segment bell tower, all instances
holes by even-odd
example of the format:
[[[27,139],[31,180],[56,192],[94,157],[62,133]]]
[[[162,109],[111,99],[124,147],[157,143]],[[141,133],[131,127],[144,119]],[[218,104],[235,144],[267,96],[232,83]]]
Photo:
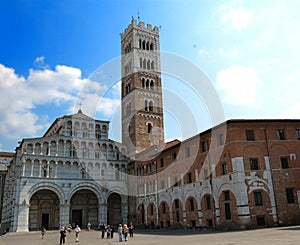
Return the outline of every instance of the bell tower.
[[[121,52],[122,56],[121,60],[122,84],[121,94],[122,102],[122,141],[126,146],[129,153],[134,154],[148,149],[153,146],[164,144],[163,108],[160,63],[160,55],[159,32],[158,27],[152,27],[149,23],[145,26],[144,22],[138,22],[133,18],[131,22],[121,35]]]

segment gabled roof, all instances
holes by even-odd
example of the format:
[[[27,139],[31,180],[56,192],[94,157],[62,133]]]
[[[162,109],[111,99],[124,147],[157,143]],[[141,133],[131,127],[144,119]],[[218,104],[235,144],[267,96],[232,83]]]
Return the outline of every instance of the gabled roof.
[[[88,120],[94,120],[94,119],[84,114],[83,113],[81,109],[80,108],[76,114],[66,115],[61,118],[70,118],[74,119],[77,118],[75,119]]]

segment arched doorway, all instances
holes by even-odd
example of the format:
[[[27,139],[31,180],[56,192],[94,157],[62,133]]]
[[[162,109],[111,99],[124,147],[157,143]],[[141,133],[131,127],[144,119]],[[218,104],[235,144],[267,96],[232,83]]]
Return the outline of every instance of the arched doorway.
[[[122,214],[122,202],[121,197],[120,195],[116,193],[112,193],[108,198],[107,205],[108,203],[107,210],[107,224],[114,225],[116,228],[118,224],[123,223]]]
[[[145,223],[145,211],[144,204],[140,204],[138,207],[137,218],[136,223],[137,221],[137,225],[145,225],[143,226],[147,225]]]
[[[160,203],[159,209],[160,227],[160,228],[169,227],[170,227],[170,209],[168,203],[165,201],[164,201]]]
[[[29,218],[29,230],[32,231],[39,230],[43,226],[48,230],[53,230],[59,228],[60,206],[60,202],[57,194],[50,190],[45,189],[37,191],[30,199]]]
[[[90,222],[93,228],[98,226],[98,199],[95,193],[90,190],[84,189],[82,189],[73,194],[73,195],[70,202],[70,225],[71,223],[73,227],[74,226],[78,224],[81,228],[86,228],[87,223]]]

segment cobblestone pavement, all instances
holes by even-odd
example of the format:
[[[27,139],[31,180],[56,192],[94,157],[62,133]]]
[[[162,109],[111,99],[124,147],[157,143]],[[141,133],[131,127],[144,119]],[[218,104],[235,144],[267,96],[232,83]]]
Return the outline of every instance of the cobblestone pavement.
[[[285,227],[261,229],[255,230],[232,232],[202,231],[172,231],[144,230],[136,231],[133,238],[132,238],[125,244],[132,245],[177,245],[181,244],[196,245],[202,244],[209,245],[289,245],[300,244],[300,226],[294,226],[292,227]],[[12,233],[0,237],[0,245],[59,245],[59,231],[48,231],[44,240],[41,239],[40,233],[32,232],[26,234]],[[79,244],[75,242],[75,234],[74,234],[66,239],[66,245],[80,244],[83,245],[116,245],[120,244],[116,235],[116,233],[113,239],[100,239],[100,232],[94,231],[81,231]]]

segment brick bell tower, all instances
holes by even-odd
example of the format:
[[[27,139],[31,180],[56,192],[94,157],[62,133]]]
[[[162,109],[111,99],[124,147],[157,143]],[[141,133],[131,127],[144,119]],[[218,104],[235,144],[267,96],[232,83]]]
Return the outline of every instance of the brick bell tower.
[[[122,84],[121,94],[122,100],[122,141],[126,146],[131,157],[137,153],[148,149],[153,146],[162,145],[164,141],[163,109],[160,64],[160,55],[159,32],[158,26],[153,28],[150,24],[144,25],[144,22],[138,22],[134,18],[121,35],[121,52],[122,56],[121,60]]]

